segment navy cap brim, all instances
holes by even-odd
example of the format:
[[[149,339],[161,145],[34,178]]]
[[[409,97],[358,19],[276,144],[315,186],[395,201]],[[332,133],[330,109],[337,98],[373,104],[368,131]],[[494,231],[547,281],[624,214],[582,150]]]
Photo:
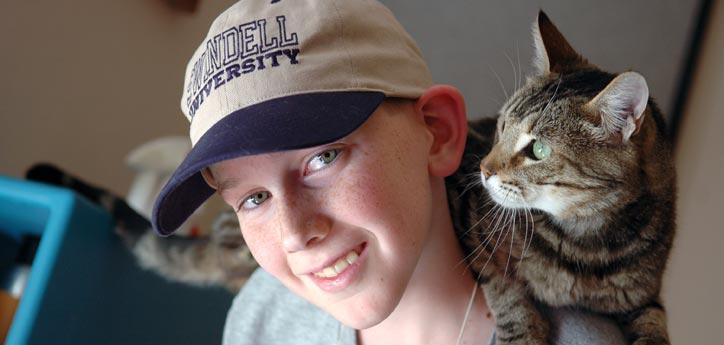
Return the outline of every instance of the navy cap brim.
[[[201,175],[201,170],[215,163],[229,159],[251,155],[312,147],[332,142],[349,134],[362,125],[381,103],[385,97],[382,92],[352,91],[337,91],[300,94],[277,98],[246,107],[227,115],[209,129],[199,140],[162,189],[155,203],[152,215],[152,224],[156,232],[163,236],[169,235],[182,225],[195,210],[215,192],[205,181]]]

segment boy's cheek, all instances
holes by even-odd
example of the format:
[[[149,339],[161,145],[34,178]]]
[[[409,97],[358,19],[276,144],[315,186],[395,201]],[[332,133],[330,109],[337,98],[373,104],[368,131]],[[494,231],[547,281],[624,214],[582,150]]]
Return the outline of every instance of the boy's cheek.
[[[274,236],[270,236],[271,230],[266,228],[266,233],[256,233],[250,230],[255,227],[250,224],[241,225],[243,230],[246,226],[247,231],[242,230],[243,237],[252,255],[257,263],[268,272],[273,274],[279,271],[285,259],[282,255],[281,247],[275,243]]]
[[[279,248],[267,247],[257,247],[253,249],[249,246],[253,256],[261,268],[262,268],[276,278],[283,282],[284,282],[294,275],[288,265],[285,257]]]

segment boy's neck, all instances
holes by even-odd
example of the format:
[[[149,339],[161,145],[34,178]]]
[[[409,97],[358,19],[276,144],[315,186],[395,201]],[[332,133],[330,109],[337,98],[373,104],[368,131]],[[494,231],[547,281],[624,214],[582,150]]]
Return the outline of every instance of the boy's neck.
[[[357,344],[362,345],[388,344],[392,338],[396,344],[406,345],[421,344],[455,344],[463,323],[467,324],[464,330],[463,344],[487,344],[494,328],[494,321],[488,310],[482,291],[478,290],[471,310],[466,323],[464,319],[466,310],[476,284],[463,259],[463,254],[455,234],[447,205],[447,201],[445,197],[437,199],[439,204],[434,206],[433,222],[427,242],[417,267],[411,278],[406,291],[397,307],[386,320],[370,328],[357,331]],[[444,186],[441,194],[445,195]]]

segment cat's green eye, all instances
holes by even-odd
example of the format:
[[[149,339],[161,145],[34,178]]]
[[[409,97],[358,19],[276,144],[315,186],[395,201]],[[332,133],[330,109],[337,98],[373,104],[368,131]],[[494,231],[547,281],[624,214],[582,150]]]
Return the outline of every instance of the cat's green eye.
[[[541,160],[545,159],[549,157],[551,153],[551,148],[547,145],[538,140],[535,140],[532,146],[532,153],[535,159],[540,160]]]

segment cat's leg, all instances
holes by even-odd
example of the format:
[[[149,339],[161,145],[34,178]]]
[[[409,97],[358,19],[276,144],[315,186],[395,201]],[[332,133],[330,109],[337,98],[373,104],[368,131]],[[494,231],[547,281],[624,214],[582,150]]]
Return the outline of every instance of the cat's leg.
[[[537,308],[527,293],[522,282],[511,279],[506,279],[503,275],[497,274],[490,277],[485,283],[481,284],[488,304],[494,314],[496,322],[496,345],[526,345],[549,344],[549,326],[548,322]]]
[[[664,309],[657,299],[631,312],[616,316],[629,340],[631,340],[633,345],[666,345],[670,344],[666,323],[666,314]]]

